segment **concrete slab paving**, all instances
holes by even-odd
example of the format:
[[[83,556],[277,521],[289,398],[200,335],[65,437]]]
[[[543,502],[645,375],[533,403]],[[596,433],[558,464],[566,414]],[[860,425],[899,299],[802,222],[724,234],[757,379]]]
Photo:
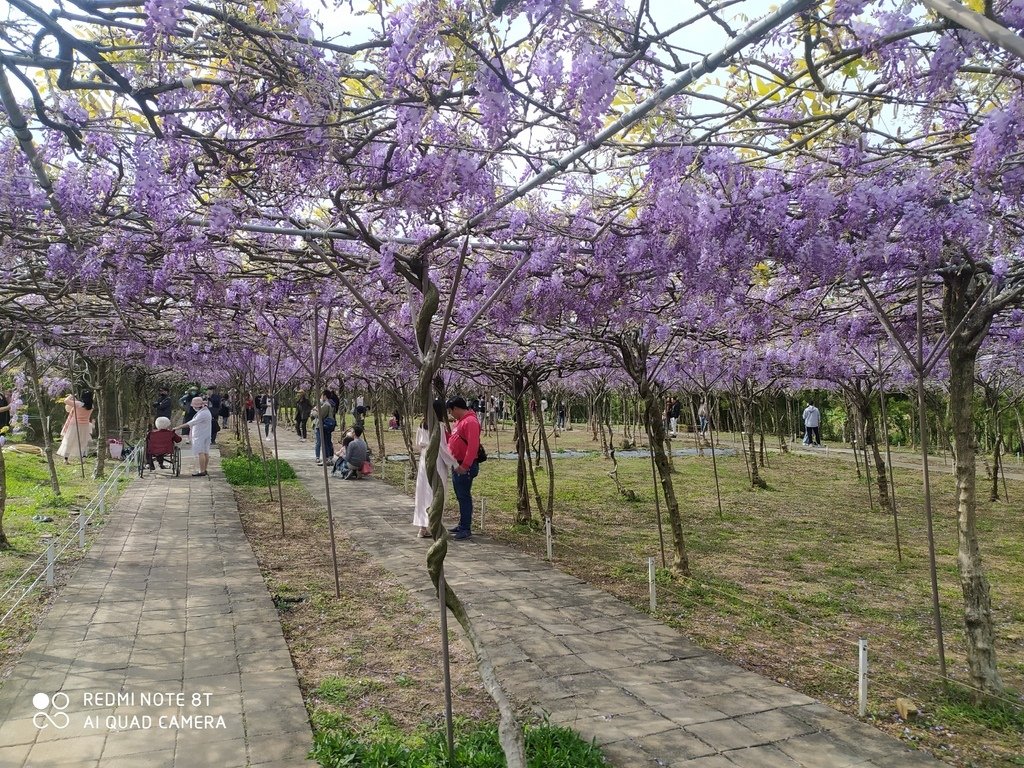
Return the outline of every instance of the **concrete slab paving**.
[[[675,630],[548,564],[515,552],[476,531],[470,541],[450,543],[445,575],[472,615],[500,680],[514,699],[600,743],[613,766],[665,768],[840,768],[844,766],[943,766],[941,762],[778,683],[742,669],[686,640]],[[391,572],[420,603],[435,611],[437,600],[426,574],[425,554],[430,542],[416,538],[411,497],[375,479],[352,481],[328,478],[335,518],[353,542]],[[291,462],[304,486],[327,508],[322,468],[314,463],[312,442],[301,443],[283,428],[277,433],[281,457]]]
[[[315,765],[305,757],[312,745],[312,733],[279,619],[242,528],[232,493],[221,474],[215,448],[208,478],[178,477],[159,471],[131,483],[111,511],[85,558],[57,598],[9,678],[0,687],[0,765],[4,768],[244,768],[257,765],[298,767]]]

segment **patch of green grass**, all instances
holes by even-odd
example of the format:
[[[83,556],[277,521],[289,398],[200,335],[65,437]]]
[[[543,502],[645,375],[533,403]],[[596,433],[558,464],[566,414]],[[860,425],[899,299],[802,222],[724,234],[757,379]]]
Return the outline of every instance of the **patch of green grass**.
[[[1024,735],[1024,708],[1000,701],[992,701],[981,704],[974,703],[968,692],[952,688],[944,701],[935,707],[935,719],[945,725],[955,726],[969,724],[980,725],[988,729],[1002,733]]]
[[[832,592],[822,591],[802,598],[803,602],[814,607],[819,615],[838,615],[842,609],[842,605],[841,601],[837,600]]]
[[[350,720],[346,715],[323,709],[317,708],[312,711],[311,720],[314,730],[319,731],[337,730],[345,727],[349,724]]]
[[[642,570],[640,564],[627,562],[615,566],[609,570],[609,575],[615,578],[620,578],[637,574]]]
[[[315,694],[322,700],[332,704],[341,705],[361,698],[367,694],[380,689],[381,685],[373,681],[364,679],[355,679],[340,677],[330,677],[323,680],[315,690]]]
[[[276,483],[278,470],[283,481],[297,478],[295,471],[286,461],[273,459],[264,461],[255,456],[240,455],[224,459],[221,464],[226,480],[233,485],[241,485],[264,486],[270,483]]]
[[[475,768],[502,768],[507,764],[499,743],[496,725],[461,726],[455,740],[454,761],[448,762],[446,735],[438,730],[408,736],[380,729],[360,734],[345,728],[330,729],[316,733],[310,757],[326,768],[356,767],[361,768],[447,768],[451,765],[468,766]],[[525,733],[527,764],[531,768],[598,768],[607,765],[598,747],[584,741],[570,729],[543,724],[536,726],[528,726]]]

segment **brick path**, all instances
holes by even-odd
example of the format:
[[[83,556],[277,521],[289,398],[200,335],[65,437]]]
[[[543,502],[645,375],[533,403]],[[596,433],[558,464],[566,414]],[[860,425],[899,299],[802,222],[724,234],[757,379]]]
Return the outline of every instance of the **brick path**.
[[[215,449],[209,478],[189,478],[189,458],[179,479],[159,471],[131,484],[117,503],[89,553],[46,617],[0,694],[0,766],[7,768],[245,768],[288,768],[313,764],[304,759],[312,743],[311,731],[277,613],[242,530],[233,495],[221,475]],[[33,699],[39,692],[54,697],[48,708],[38,710]]]
[[[612,763],[619,767],[685,768],[881,768],[943,765],[926,754],[911,751],[890,736],[764,677],[748,672],[690,643],[678,633],[611,596],[535,559],[515,553],[484,535],[475,534],[469,542],[451,542],[445,574],[474,617],[501,680],[514,698],[547,714],[553,723],[569,725],[587,739],[596,739]],[[375,479],[353,482],[330,478],[333,510],[348,536],[434,611],[437,602],[425,570],[424,557],[429,541],[415,538],[411,498]],[[313,464],[312,443],[300,443],[283,429],[278,433],[282,458],[289,460],[306,488],[323,504],[326,497],[321,468]]]

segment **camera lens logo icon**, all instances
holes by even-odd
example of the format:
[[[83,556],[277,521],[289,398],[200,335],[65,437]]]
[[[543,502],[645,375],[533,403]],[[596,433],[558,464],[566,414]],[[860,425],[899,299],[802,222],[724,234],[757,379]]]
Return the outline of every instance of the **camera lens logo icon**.
[[[58,729],[65,729],[69,724],[70,718],[64,711],[69,705],[70,701],[68,695],[62,692],[55,693],[52,697],[43,692],[33,695],[32,702],[37,711],[33,716],[33,723],[40,730],[52,726]],[[50,713],[51,707],[55,712]]]

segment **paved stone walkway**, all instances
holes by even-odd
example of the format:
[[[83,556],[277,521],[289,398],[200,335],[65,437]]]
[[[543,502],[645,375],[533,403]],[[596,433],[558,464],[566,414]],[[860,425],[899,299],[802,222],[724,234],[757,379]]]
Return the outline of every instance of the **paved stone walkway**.
[[[547,713],[552,722],[570,726],[587,739],[596,739],[614,765],[626,768],[637,766],[703,768],[881,768],[943,765],[929,756],[909,750],[888,735],[761,676],[742,669],[686,641],[680,634],[620,601],[541,561],[517,554],[483,535],[475,534],[469,542],[451,542],[445,574],[473,614],[501,680],[515,698]],[[424,557],[429,541],[415,538],[410,498],[377,480],[348,481],[330,478],[333,511],[348,536],[396,576],[404,586],[433,610],[437,602],[425,570]],[[300,443],[283,429],[279,433],[282,457],[290,461],[307,489],[323,503],[326,497],[321,468],[313,463],[312,442]]]
[[[221,475],[215,449],[209,478],[191,478],[189,457],[179,479],[158,471],[132,483],[113,509],[91,550],[44,620],[10,678],[0,687],[0,766],[7,768],[244,768],[289,768],[313,764],[304,758],[312,743],[310,726],[277,614],[242,529],[232,493]]]
[[[789,452],[800,455],[837,459],[850,463],[860,462],[863,467],[863,452],[859,450],[855,458],[852,448],[844,443],[826,443],[821,446],[807,446],[796,440],[787,444]],[[955,464],[951,455],[943,451],[940,455],[929,455],[929,472],[937,474],[955,474]],[[1004,464],[1000,474],[1009,480],[1024,480],[1024,464],[1014,455],[1005,455],[1001,458]],[[892,462],[894,467],[921,472],[922,464],[920,454],[911,454],[900,451],[892,453]],[[978,486],[985,487],[992,481],[987,479],[990,456],[979,453],[977,457]],[[742,450],[733,435],[728,433],[719,437],[716,446],[733,451]],[[777,441],[766,444],[768,452],[773,455],[778,454],[780,450]],[[692,433],[680,433],[676,441],[688,439],[692,446]],[[869,450],[870,468],[874,479],[875,466]],[[705,448],[705,455],[710,458],[710,450]]]

